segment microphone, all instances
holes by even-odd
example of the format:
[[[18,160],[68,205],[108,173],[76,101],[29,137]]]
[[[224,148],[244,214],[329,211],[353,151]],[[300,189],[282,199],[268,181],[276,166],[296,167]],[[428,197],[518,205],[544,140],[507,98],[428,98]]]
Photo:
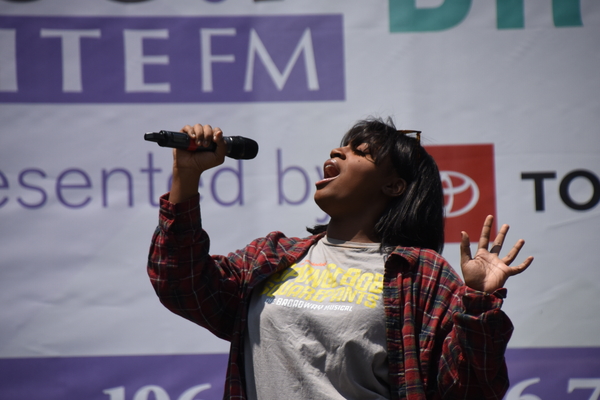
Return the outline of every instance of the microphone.
[[[186,150],[194,152],[210,151],[213,152],[216,150],[216,143],[213,142],[209,147],[204,147],[200,146],[185,133],[162,130],[158,132],[148,132],[144,134],[144,139],[148,141],[156,142],[159,146]],[[258,152],[258,146],[257,142],[251,139],[239,136],[224,136],[223,138],[227,145],[227,151],[226,156],[235,159],[251,159],[255,158]]]

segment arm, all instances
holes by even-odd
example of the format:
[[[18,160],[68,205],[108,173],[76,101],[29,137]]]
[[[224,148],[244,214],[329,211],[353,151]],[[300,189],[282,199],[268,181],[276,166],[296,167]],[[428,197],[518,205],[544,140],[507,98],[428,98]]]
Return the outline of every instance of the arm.
[[[217,336],[229,341],[235,331],[249,288],[256,280],[268,275],[276,268],[284,268],[308,246],[310,241],[294,250],[298,240],[285,237],[281,232],[273,232],[265,238],[259,238],[241,250],[223,256],[209,255],[210,240],[206,232],[202,230],[198,190],[199,179],[202,172],[223,162],[227,149],[220,129],[198,124],[192,127],[188,125],[181,130],[206,147],[213,141],[217,144],[216,152],[205,152],[193,153],[182,150],[174,150],[173,181],[171,192],[161,198],[160,205],[159,225],[154,234],[148,261],[148,273],[154,288],[162,303],[171,311],[208,329]]]
[[[448,323],[451,327],[450,334],[445,338],[440,363],[440,373],[438,383],[444,398],[462,398],[501,399],[508,388],[508,378],[504,355],[506,347],[513,330],[512,324],[507,316],[500,309],[507,290],[502,288],[509,277],[523,272],[533,261],[533,257],[529,257],[516,267],[509,267],[516,257],[524,244],[524,240],[519,240],[507,255],[501,260],[498,256],[509,228],[507,224],[502,226],[490,251],[487,250],[489,242],[493,216],[488,216],[485,221],[480,238],[476,255],[472,259],[469,247],[469,236],[463,231],[461,246],[461,265],[466,286],[463,286],[454,293],[451,304]]]
[[[151,282],[162,304],[171,311],[210,330],[214,334],[222,339],[229,340],[242,297],[242,284],[246,278],[247,266],[240,258],[216,256],[210,257],[209,252],[210,242],[207,233],[202,229],[200,217],[199,199],[198,194],[176,205],[168,201],[166,195],[160,199],[161,207],[159,217],[159,224],[153,236],[149,254],[147,270]]]
[[[232,325],[239,301],[239,288],[243,273],[243,264],[223,257],[210,257],[209,252],[209,239],[201,224],[198,185],[201,173],[223,162],[226,149],[220,129],[198,124],[192,127],[188,125],[181,130],[204,146],[208,146],[213,140],[217,145],[217,151],[194,153],[176,149],[173,152],[173,184],[170,193],[161,198],[160,203],[159,226],[154,233],[148,261],[148,273],[155,290],[163,304],[172,311],[211,330],[217,336],[227,339],[232,329]]]

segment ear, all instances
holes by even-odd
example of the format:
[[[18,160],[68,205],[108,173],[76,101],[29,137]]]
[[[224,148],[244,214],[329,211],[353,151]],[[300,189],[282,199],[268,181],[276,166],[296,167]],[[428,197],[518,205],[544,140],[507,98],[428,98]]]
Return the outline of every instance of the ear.
[[[397,177],[392,177],[382,188],[384,194],[391,197],[397,197],[403,194],[406,189],[407,184],[404,179]]]

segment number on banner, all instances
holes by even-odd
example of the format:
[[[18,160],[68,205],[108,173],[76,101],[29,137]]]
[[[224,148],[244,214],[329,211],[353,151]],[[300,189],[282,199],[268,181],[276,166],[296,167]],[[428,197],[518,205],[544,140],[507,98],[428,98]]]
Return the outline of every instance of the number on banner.
[[[141,388],[135,393],[133,400],[149,400],[149,394],[153,392],[155,400],[170,400],[168,393],[161,387],[153,385],[149,385]]]
[[[506,396],[505,400],[542,400],[537,396],[529,394],[522,394],[525,388],[537,383],[540,381],[540,378],[533,378],[531,379],[525,380],[519,383],[510,389]]]
[[[191,388],[190,388],[183,393],[182,393],[178,399],[179,400],[195,400],[195,396],[199,393],[203,391],[211,388],[211,384],[206,383],[208,384],[203,384],[195,386]]]
[[[568,393],[572,393],[576,389],[595,389],[589,398],[589,400],[598,400],[600,396],[600,379],[595,379],[589,378],[591,379],[579,378],[571,378],[568,383]]]
[[[152,398],[156,400],[170,400],[170,396],[162,387],[155,385],[147,385],[137,390],[134,395],[133,400],[148,400]],[[206,383],[194,386],[186,390],[179,396],[178,400],[195,400],[196,395],[203,391],[211,388],[211,384]],[[126,400],[125,393],[125,387],[121,386],[121,387],[112,388],[103,390],[103,393],[109,396],[111,400]],[[154,397],[149,397],[150,393],[152,393]]]
[[[118,387],[114,388],[103,390],[103,393],[108,395],[110,398],[110,400],[125,400],[125,388],[123,387]]]

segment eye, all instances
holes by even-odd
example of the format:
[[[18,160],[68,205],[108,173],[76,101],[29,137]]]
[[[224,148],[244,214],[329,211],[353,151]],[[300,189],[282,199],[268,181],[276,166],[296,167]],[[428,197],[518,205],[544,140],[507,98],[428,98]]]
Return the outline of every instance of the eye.
[[[355,154],[362,156],[366,156],[370,154],[369,147],[370,146],[366,143],[362,143],[357,146],[353,146],[353,150]]]

